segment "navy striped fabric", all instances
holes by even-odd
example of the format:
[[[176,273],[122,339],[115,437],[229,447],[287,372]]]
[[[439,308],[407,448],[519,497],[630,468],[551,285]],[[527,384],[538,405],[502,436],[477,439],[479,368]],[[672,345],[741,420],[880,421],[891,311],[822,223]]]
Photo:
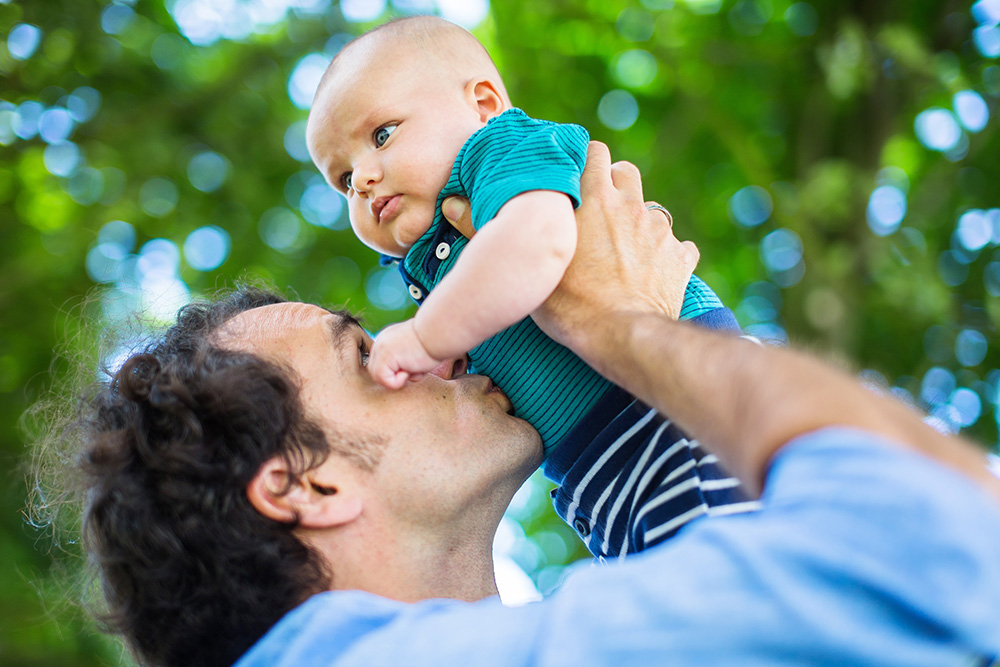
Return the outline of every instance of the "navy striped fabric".
[[[545,475],[559,485],[553,492],[555,510],[575,530],[598,559],[619,558],[655,545],[673,536],[682,526],[701,517],[759,510],[759,502],[748,497],[737,479],[725,472],[714,455],[703,450],[697,441],[689,438],[669,420],[616,386],[606,395],[549,456],[544,467]],[[729,328],[717,310],[706,316],[714,321],[696,321],[709,327]]]

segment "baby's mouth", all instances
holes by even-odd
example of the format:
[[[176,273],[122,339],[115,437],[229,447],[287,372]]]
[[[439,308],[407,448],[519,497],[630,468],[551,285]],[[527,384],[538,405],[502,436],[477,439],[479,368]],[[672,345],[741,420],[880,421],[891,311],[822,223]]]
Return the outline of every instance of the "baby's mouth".
[[[394,218],[398,211],[401,196],[397,194],[389,197],[380,197],[373,202],[372,207],[375,214],[380,224],[388,222]]]

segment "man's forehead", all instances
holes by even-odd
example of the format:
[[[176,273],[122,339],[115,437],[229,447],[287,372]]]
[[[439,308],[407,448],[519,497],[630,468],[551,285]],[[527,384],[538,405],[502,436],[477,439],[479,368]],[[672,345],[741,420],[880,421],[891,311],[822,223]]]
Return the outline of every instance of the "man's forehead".
[[[318,335],[333,335],[338,341],[358,328],[360,324],[354,316],[344,311],[332,311],[309,303],[287,302],[262,306],[245,311],[233,317],[220,328],[216,335],[217,343],[226,348],[256,353],[270,354],[287,339],[301,335],[303,331],[314,332]]]

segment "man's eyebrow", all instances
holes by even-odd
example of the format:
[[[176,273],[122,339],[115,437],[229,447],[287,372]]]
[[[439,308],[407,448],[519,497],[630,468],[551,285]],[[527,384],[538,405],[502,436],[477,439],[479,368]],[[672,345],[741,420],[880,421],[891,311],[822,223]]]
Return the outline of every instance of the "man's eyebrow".
[[[352,338],[355,328],[362,328],[360,321],[349,312],[341,310],[326,310],[336,317],[329,320],[329,328],[334,345],[338,348],[345,346],[348,341]]]

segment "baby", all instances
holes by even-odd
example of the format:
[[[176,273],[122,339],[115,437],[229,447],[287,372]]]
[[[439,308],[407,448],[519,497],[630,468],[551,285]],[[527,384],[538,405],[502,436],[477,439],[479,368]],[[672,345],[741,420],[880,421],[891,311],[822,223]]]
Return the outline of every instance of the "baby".
[[[375,342],[367,365],[375,381],[395,389],[438,366],[441,361],[469,353],[475,371],[490,376],[512,401],[517,415],[529,420],[541,434],[547,456],[612,386],[564,348],[547,338],[529,318],[556,288],[573,255],[576,242],[575,210],[589,137],[583,127],[533,120],[511,105],[501,77],[483,46],[467,31],[443,20],[425,15],[385,24],[349,44],[333,61],[319,85],[307,126],[307,143],[313,160],[332,186],[347,197],[351,224],[359,239],[388,258],[398,259],[408,290],[421,307],[414,318],[382,330]],[[720,328],[736,328],[734,319],[705,284],[692,277],[680,317]],[[470,199],[473,229],[455,230],[439,210],[444,197],[458,194]]]
[[[747,511],[759,507],[707,452],[663,417],[600,376],[573,354],[547,337],[529,317],[557,286],[575,251],[576,231],[573,209],[579,204],[581,176],[589,137],[583,128],[531,119],[511,104],[499,74],[484,48],[464,29],[434,17],[416,17],[383,25],[349,44],[332,62],[319,85],[307,126],[307,143],[313,160],[331,184],[347,197],[352,227],[363,242],[398,263],[411,295],[421,306],[415,318],[383,329],[375,341],[367,367],[375,380],[393,389],[467,351],[475,371],[489,376],[510,398],[516,414],[537,428],[544,448],[546,476],[559,486],[552,491],[555,509],[600,559],[619,558],[661,543],[697,517]],[[740,331],[733,315],[701,281],[692,276],[680,315],[706,327]],[[472,228],[457,230],[442,216],[441,201],[454,194],[470,199]]]

